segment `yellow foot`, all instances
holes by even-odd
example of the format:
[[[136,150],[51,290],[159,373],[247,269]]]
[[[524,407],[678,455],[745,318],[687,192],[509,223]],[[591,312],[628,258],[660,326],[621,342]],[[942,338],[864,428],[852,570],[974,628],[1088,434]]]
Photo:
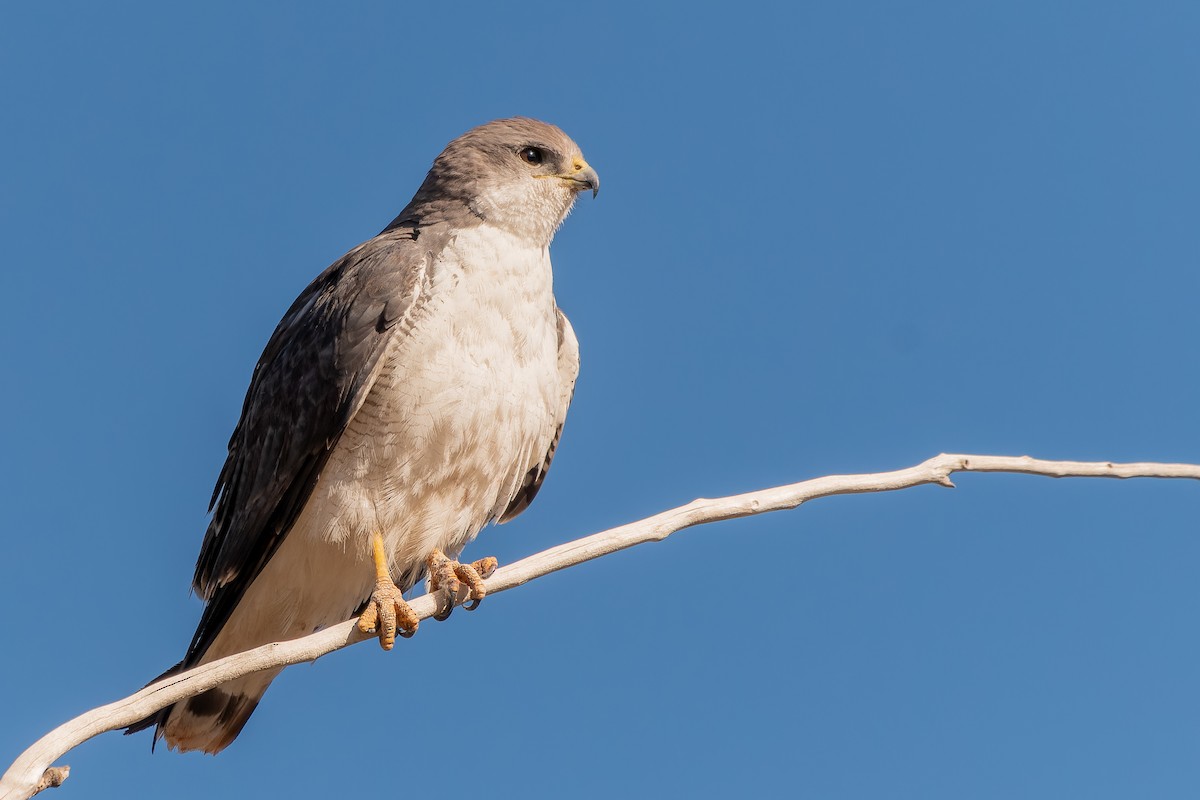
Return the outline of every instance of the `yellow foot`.
[[[401,591],[387,576],[377,578],[376,587],[358,621],[358,629],[364,633],[377,632],[381,647],[386,651],[393,648],[397,633],[404,638],[409,638],[417,631],[419,619],[402,597]]]
[[[474,611],[487,593],[483,581],[493,573],[499,564],[494,557],[487,557],[469,564],[462,564],[449,558],[439,550],[435,549],[426,560],[430,582],[430,593],[435,595],[438,602],[438,610],[433,617],[440,621],[448,618],[456,604],[463,601],[465,610]],[[465,584],[466,590],[464,598],[462,591]]]

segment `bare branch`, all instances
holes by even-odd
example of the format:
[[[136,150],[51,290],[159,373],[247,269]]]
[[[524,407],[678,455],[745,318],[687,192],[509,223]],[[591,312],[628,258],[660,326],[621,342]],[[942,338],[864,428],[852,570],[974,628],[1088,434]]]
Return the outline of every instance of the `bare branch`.
[[[892,491],[927,484],[953,486],[949,476],[955,472],[1003,472],[1055,477],[1140,477],[1200,479],[1200,465],[1184,464],[1049,461],[1023,457],[942,454],[910,468],[884,473],[829,476],[718,499],[700,499],[656,515],[545,550],[500,569],[485,582],[489,595],[514,588],[534,579],[644,542],[661,541],[674,532],[697,525],[796,507],[809,500],[843,494]],[[269,644],[206,664],[157,682],[128,697],[90,711],[57,727],[25,751],[0,779],[0,800],[23,800],[46,788],[61,785],[70,767],[52,767],[51,763],[79,744],[102,733],[123,728],[167,706],[228,681],[261,670],[310,661],[335,650],[373,637],[359,632],[353,619],[297,640]],[[423,620],[435,614],[435,601],[427,595],[411,601],[412,610]]]

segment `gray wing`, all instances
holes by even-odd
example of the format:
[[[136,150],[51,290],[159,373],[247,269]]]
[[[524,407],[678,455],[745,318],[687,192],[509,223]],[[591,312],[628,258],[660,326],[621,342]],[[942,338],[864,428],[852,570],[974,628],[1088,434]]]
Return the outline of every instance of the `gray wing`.
[[[431,277],[434,255],[413,229],[392,229],[357,247],[321,274],[297,299],[276,328],[256,366],[239,421],[229,442],[227,459],[219,475],[210,506],[212,513],[194,575],[194,588],[207,603],[183,665],[197,663],[230,616],[243,594],[277,549],[305,505],[321,471],[347,425],[363,403],[377,375],[390,338],[421,305]]]
[[[557,411],[555,432],[544,459],[531,466],[515,496],[497,522],[503,523],[509,521],[526,509],[539,491],[552,462],[561,435],[572,398],[580,364],[578,342],[571,325],[560,309],[556,309],[558,326],[558,368],[561,389]]]

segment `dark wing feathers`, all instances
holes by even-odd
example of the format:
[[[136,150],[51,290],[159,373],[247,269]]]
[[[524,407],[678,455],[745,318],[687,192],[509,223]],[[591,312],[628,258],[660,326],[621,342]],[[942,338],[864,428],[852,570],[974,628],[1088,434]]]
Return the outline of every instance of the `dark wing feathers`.
[[[228,444],[228,457],[220,473],[209,509],[213,512],[193,577],[195,590],[207,603],[184,663],[185,667],[197,663],[299,516],[335,444],[369,393],[396,324],[419,308],[430,279],[434,255],[412,229],[392,229],[363,244],[332,265],[305,289],[279,323],[255,368],[240,419]]]

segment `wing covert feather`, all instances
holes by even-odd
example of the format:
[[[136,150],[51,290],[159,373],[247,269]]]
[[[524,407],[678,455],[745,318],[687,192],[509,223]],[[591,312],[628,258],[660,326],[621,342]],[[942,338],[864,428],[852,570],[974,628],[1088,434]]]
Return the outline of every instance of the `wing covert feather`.
[[[497,521],[503,523],[513,519],[529,506],[540,489],[553,460],[573,395],[580,364],[578,342],[570,322],[560,309],[556,309],[558,328],[558,370],[560,381],[560,393],[556,416],[555,432],[544,458],[530,467],[520,487],[507,508]]]

